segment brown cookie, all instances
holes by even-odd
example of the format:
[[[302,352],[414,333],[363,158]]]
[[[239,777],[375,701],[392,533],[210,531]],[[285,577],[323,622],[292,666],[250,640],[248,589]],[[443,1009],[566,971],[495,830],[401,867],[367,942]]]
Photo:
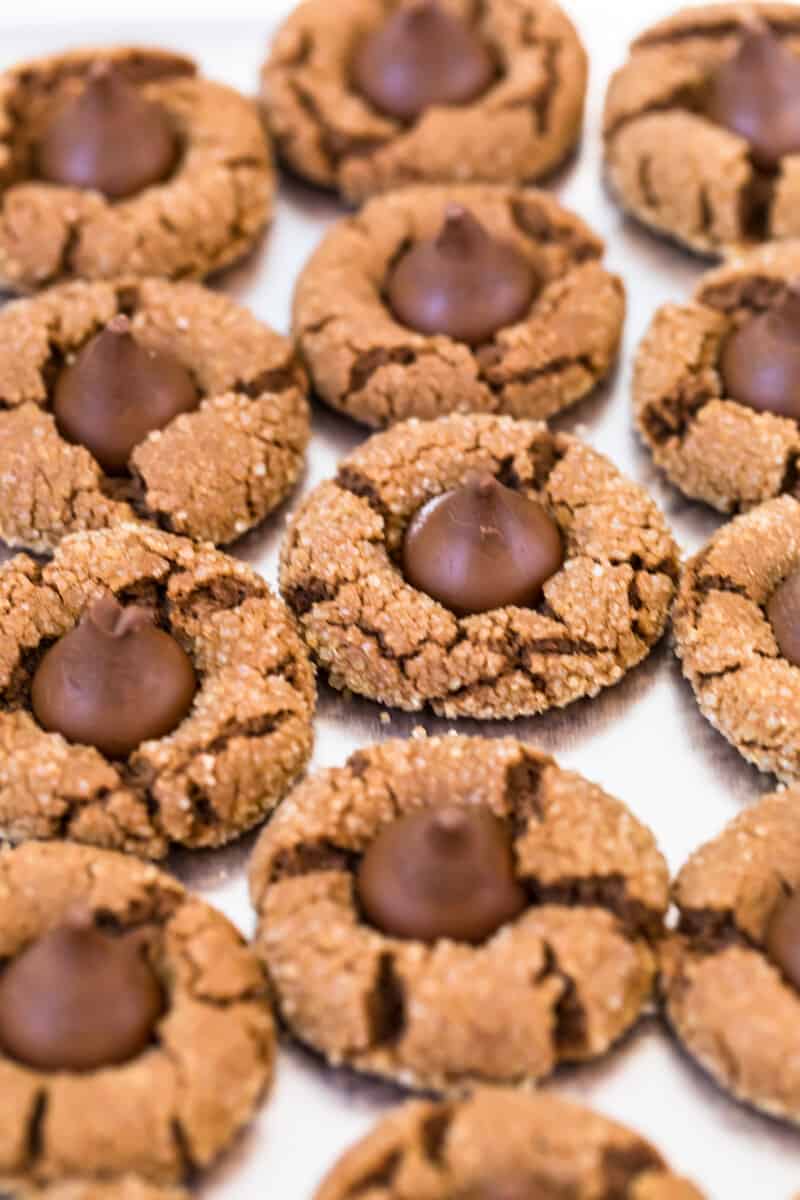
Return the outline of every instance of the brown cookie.
[[[64,284],[0,310],[0,534],[8,543],[41,551],[52,550],[66,533],[112,526],[138,518],[198,539],[227,544],[255,526],[287,495],[301,471],[310,431],[305,376],[295,361],[291,345],[226,296],[192,283],[150,279],[138,282],[129,278],[106,282]],[[151,433],[133,449],[125,475],[108,475],[90,451],[65,435],[53,407],[59,383],[71,363],[120,313],[128,317],[134,342],[148,351],[168,353],[186,369],[197,390],[196,406]]]
[[[697,252],[716,257],[751,243],[800,236],[800,160],[795,153],[785,155],[768,170],[761,166],[745,137],[734,131],[737,123],[723,124],[710,105],[716,73],[737,55],[755,12],[779,40],[778,52],[800,56],[800,5],[740,3],[687,8],[645,31],[632,45],[628,61],[613,77],[607,97],[604,121],[606,165],[610,181],[622,205],[640,221]]]
[[[279,32],[262,73],[262,103],[280,155],[296,173],[355,202],[409,183],[465,182],[520,183],[539,178],[559,164],[575,146],[581,128],[587,77],[587,57],[572,23],[552,0],[488,0],[478,8],[468,0],[444,0],[445,11],[466,24],[491,55],[496,75],[472,101],[457,106],[434,104],[410,122],[385,115],[358,89],[350,66],[364,41],[407,4],[405,0],[340,0],[334,7],[324,0],[307,0],[296,8]]]
[[[800,989],[787,978],[770,948],[770,927],[789,893],[800,895],[800,793],[793,789],[766,797],[732,822],[717,838],[695,853],[679,874],[674,889],[681,916],[677,934],[664,946],[662,979],[668,1017],[688,1052],[726,1089],[740,1099],[774,1115],[800,1123]]]
[[[782,654],[770,616],[771,600],[782,583],[800,567],[800,502],[786,495],[766,503],[724,526],[686,566],[675,608],[674,621],[676,648],[701,710],[714,727],[751,763],[787,782],[800,778],[800,670]]]
[[[652,942],[660,936],[667,899],[667,868],[650,832],[621,804],[579,776],[560,769],[552,759],[516,741],[452,737],[387,742],[355,753],[344,767],[322,772],[301,785],[278,811],[259,840],[250,867],[251,896],[260,918],[255,945],[269,972],[280,1012],[294,1034],[334,1063],[394,1079],[406,1086],[446,1090],[479,1080],[506,1082],[546,1077],[560,1061],[586,1060],[603,1054],[634,1023],[650,993],[653,974]],[[362,867],[379,838],[398,817],[438,805],[466,814],[489,810],[508,840],[514,877],[523,893],[522,909],[481,942],[389,936],[364,916]],[[419,852],[408,865],[406,896],[425,895]]]
[[[223,845],[263,819],[300,775],[310,754],[315,693],[312,669],[290,616],[253,569],[211,548],[142,526],[126,525],[116,530],[74,535],[64,540],[46,567],[20,555],[0,569],[0,831],[9,840],[65,838],[153,857],[163,856],[173,844],[195,847]],[[32,682],[47,650],[77,626],[95,597],[110,594],[123,603],[143,605],[155,612],[158,628],[174,637],[190,658],[198,681],[191,710],[171,734],[142,743],[125,758],[109,758],[91,746],[71,743],[56,732],[46,732],[34,717],[31,705]]]
[[[233,89],[198,77],[192,59],[152,49],[108,47],[71,51],[22,64],[0,75],[0,287],[24,293],[68,278],[110,279],[122,275],[180,277],[202,277],[235,261],[250,250],[270,219],[275,185],[271,158],[254,104]],[[55,115],[82,93],[97,63],[109,64],[117,76],[164,112],[178,144],[178,157],[166,177],[119,200],[88,187],[70,186],[42,179],[42,142]],[[131,157],[140,149],[134,140],[124,147]]]
[[[315,1200],[352,1200],[367,1193],[371,1200],[396,1200],[408,1196],[425,1196],[427,1200],[494,1200],[529,1197],[568,1197],[578,1200],[702,1200],[702,1194],[691,1183],[674,1175],[657,1150],[634,1131],[597,1113],[551,1094],[482,1088],[465,1098],[446,1102],[410,1101],[384,1119],[374,1130],[341,1158],[316,1193]]]
[[[138,1180],[164,1185],[181,1182],[192,1169],[209,1167],[248,1121],[273,1072],[275,1031],[266,1001],[266,983],[256,958],[227,919],[153,867],[118,854],[77,846],[32,843],[0,855],[0,885],[4,899],[0,933],[5,979],[22,959],[72,922],[77,910],[103,948],[135,943],[142,967],[156,978],[161,994],[161,1011],[148,1046],[122,1063],[84,1071],[33,1069],[0,1049],[0,1079],[5,1100],[0,1131],[0,1173],[23,1186],[52,1184],[75,1179],[104,1181],[129,1174],[135,1178],[112,1193],[121,1200],[150,1200],[151,1192]],[[76,964],[62,960],[50,966],[63,977],[62,998],[70,995]],[[99,1195],[92,1190],[72,1190],[65,1184],[58,1199]],[[123,993],[116,1004],[124,1008],[129,994]]]
[[[659,509],[642,489],[621,475],[608,460],[571,436],[553,433],[542,424],[483,414],[405,423],[371,438],[341,463],[336,479],[319,486],[304,502],[291,523],[282,549],[281,588],[289,607],[297,614],[306,642],[334,686],[413,712],[428,705],[445,717],[515,718],[561,707],[615,683],[646,656],[663,633],[675,590],[679,553]],[[508,606],[463,618],[406,581],[401,564],[406,531],[421,506],[465,483],[478,473],[494,478],[520,495],[540,502],[560,532],[566,562],[544,585],[544,597],[527,607]]]
[[[794,488],[800,449],[798,418],[762,409],[733,396],[725,370],[725,352],[731,338],[761,316],[779,313],[790,295],[789,289],[800,277],[800,241],[763,246],[705,275],[697,287],[693,301],[685,305],[667,305],[658,311],[638,352],[634,377],[634,406],[637,426],[657,465],[686,496],[703,501],[724,512],[743,510]],[[762,346],[765,352],[773,350],[774,343]]]
[[[494,187],[460,186],[447,188],[411,188],[372,201],[358,215],[342,221],[330,231],[301,274],[295,293],[293,327],[317,393],[331,406],[368,425],[385,426],[410,417],[432,418],[454,411],[502,412],[519,417],[544,418],[570,405],[590,392],[610,371],[618,351],[625,314],[624,284],[602,266],[603,243],[583,222],[546,193]],[[387,275],[405,248],[438,235],[449,206],[456,204],[469,210],[493,237],[514,248],[531,267],[536,281],[533,302],[525,315],[476,347],[446,335],[415,332],[395,317],[384,292]]]

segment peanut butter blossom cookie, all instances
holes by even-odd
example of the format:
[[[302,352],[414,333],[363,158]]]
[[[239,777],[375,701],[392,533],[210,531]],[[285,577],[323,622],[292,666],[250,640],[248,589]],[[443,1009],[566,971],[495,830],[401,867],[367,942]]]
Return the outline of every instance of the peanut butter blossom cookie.
[[[587,79],[587,58],[572,23],[552,0],[487,0],[479,6],[467,0],[340,0],[306,0],[296,8],[277,35],[262,74],[262,103],[280,154],[294,171],[314,183],[337,190],[352,202],[414,182],[478,181],[516,184],[538,178],[558,165],[574,147],[580,134]]]
[[[734,821],[721,835],[694,854],[678,876],[674,894],[680,910],[680,924],[663,953],[663,985],[668,1017],[687,1050],[725,1088],[738,1098],[774,1115],[800,1124],[800,820],[800,792],[794,789],[766,797]]]
[[[383,426],[411,417],[432,418],[452,411],[481,411],[542,418],[567,407],[590,392],[609,372],[617,355],[626,311],[623,282],[602,267],[603,242],[578,218],[542,192],[473,186],[411,188],[371,201],[361,213],[334,226],[302,272],[295,294],[293,324],[299,346],[320,397],[333,407],[368,425]]]
[[[257,524],[287,495],[301,471],[310,430],[305,378],[289,343],[227,297],[194,283],[128,279],[63,284],[5,307],[0,313],[0,534],[9,544],[51,551],[65,534],[140,519],[200,539],[227,544]]]
[[[703,254],[718,256],[742,244],[800,236],[800,6],[792,4],[718,4],[683,10],[646,31],[633,44],[627,64],[613,77],[607,99],[604,124],[607,166],[612,184],[623,206],[642,222]]]
[[[397,1200],[409,1196],[425,1196],[427,1200],[529,1200],[562,1197],[572,1200],[703,1200],[695,1186],[673,1174],[657,1150],[635,1132],[587,1109],[553,1096],[482,1087],[466,1098],[443,1102],[409,1102],[388,1116],[372,1132],[342,1157],[317,1192],[314,1200],[353,1200],[367,1194],[371,1200]]]
[[[788,782],[800,779],[800,502],[786,495],[766,503],[725,526],[686,567],[675,611],[676,648],[703,714],[748,761]]]
[[[800,240],[764,246],[704,276],[690,304],[665,306],[657,313],[639,351],[634,374],[634,403],[637,426],[657,465],[684,494],[726,512],[745,509],[785,492],[796,493],[800,452]]]
[[[258,842],[251,865],[251,894],[260,919],[255,945],[267,968],[281,1015],[293,1033],[332,1062],[397,1080],[407,1086],[444,1090],[478,1080],[517,1081],[546,1077],[559,1062],[591,1059],[604,1053],[635,1021],[650,994],[654,970],[652,946],[661,934],[668,893],[667,868],[650,832],[618,801],[516,740],[450,737],[386,742],[355,753],[344,767],[322,772],[303,783],[281,806]]]
[[[153,49],[104,48],[74,51],[25,63],[0,76],[0,287],[24,293],[67,278],[112,278],[122,274],[202,277],[242,257],[253,245],[270,218],[274,185],[271,158],[254,104],[232,89],[197,76],[193,60]]]
[[[173,1193],[159,1190],[212,1163],[247,1123],[273,1072],[275,1033],[266,998],[266,981],[256,957],[225,918],[154,867],[112,852],[77,846],[34,843],[0,855],[0,889],[3,899],[0,923],[0,1082],[5,1106],[0,1131],[0,1170],[3,1180],[19,1181],[21,1198],[39,1194],[27,1184],[40,1186],[57,1200],[94,1200],[93,1180],[116,1187],[96,1194],[122,1200],[167,1200]]]
[[[483,415],[406,422],[371,438],[341,463],[337,477],[315,489],[294,516],[282,550],[281,587],[314,656],[329,674],[332,685],[411,712],[429,705],[440,715],[503,718],[536,714],[600,692],[645,658],[664,630],[678,574],[678,551],[658,508],[642,489],[622,476],[608,460],[569,435],[554,433],[541,424]]]
[[[160,858],[175,844],[195,848],[223,845],[262,820],[300,775],[310,754],[315,693],[312,669],[288,612],[250,568],[207,546],[132,524],[113,531],[67,537],[45,568],[24,555],[12,559],[0,572],[0,831],[8,840],[62,838]]]

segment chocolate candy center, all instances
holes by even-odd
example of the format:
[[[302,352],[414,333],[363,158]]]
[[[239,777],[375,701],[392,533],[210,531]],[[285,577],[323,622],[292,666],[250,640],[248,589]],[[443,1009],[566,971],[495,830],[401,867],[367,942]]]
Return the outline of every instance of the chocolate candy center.
[[[441,938],[479,944],[521,913],[527,904],[526,894],[516,879],[511,841],[506,825],[485,807],[463,808],[449,805],[429,808],[406,815],[382,829],[362,859],[357,876],[357,891],[366,915],[377,928],[391,936],[433,942]]]
[[[142,938],[134,933],[114,938],[97,930],[88,916],[74,914],[66,923],[41,936],[8,964],[0,978],[0,1045],[10,1057],[36,1070],[86,1072],[128,1061],[148,1047],[164,1007],[164,996],[158,980],[146,957]]]
[[[146,740],[163,737],[174,730],[189,712],[198,686],[191,660],[172,636],[154,626],[152,612],[135,606],[124,608],[112,597],[107,596],[93,602],[78,625],[47,651],[33,678],[31,700],[34,716],[45,730],[62,734],[69,742],[93,746],[108,758],[124,758]]]
[[[168,113],[162,106],[148,101],[113,68],[99,63],[93,69],[81,94],[57,109],[45,129],[36,152],[38,175],[47,181],[71,187],[95,190],[112,199],[121,199],[163,180],[173,170],[180,152],[179,140]]]
[[[752,157],[756,165],[767,171],[775,170],[784,156],[800,151],[800,60],[789,51],[761,18],[755,15],[746,24],[738,51],[716,73],[712,79],[706,109],[707,114],[712,120],[738,134],[749,142]]]
[[[445,335],[474,346],[487,341],[500,329],[515,324],[527,314],[535,295],[538,281],[529,263],[513,245],[494,239],[470,212],[453,204],[447,210],[442,230],[436,238],[419,242],[404,254],[390,272],[385,287],[389,305],[397,319],[410,328],[429,335]]]
[[[106,473],[116,475],[125,474],[133,450],[153,431],[164,428],[179,414],[194,410],[199,402],[199,396],[191,377],[182,364],[170,354],[145,349],[132,337],[130,321],[124,316],[117,316],[105,329],[90,340],[73,361],[62,370],[55,385],[53,408],[58,426],[65,438],[88,448]]]
[[[800,666],[800,569],[789,576],[774,592],[767,605],[767,613],[782,656],[795,666]]]
[[[565,558],[560,529],[541,505],[499,483],[492,475],[484,474],[429,502],[414,517],[405,536],[403,560],[407,581],[462,617],[508,606],[530,607],[540,599],[544,585],[561,567]]]
[[[464,105],[477,98],[491,86],[496,74],[495,62],[487,46],[466,24],[432,0],[423,0],[415,5],[399,8],[381,28],[364,39],[356,52],[352,69],[355,86],[380,112],[401,121],[413,121],[432,105]]]
[[[720,359],[720,369],[726,392],[733,399],[754,409],[800,420],[800,294],[791,287],[773,308],[750,319],[729,337],[724,344]]]
[[[767,931],[766,946],[771,959],[780,969],[785,977],[793,987],[800,991],[800,889],[790,897],[778,904],[773,914]]]

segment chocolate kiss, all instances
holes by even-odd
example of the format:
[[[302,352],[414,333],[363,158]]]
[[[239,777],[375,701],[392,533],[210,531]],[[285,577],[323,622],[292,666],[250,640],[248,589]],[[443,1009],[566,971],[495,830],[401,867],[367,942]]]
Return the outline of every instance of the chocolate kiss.
[[[738,51],[720,67],[712,79],[706,109],[707,114],[712,120],[738,134],[749,142],[752,157],[756,165],[766,170],[774,170],[784,156],[800,151],[800,60],[791,53],[760,17],[753,15],[746,24]]]
[[[534,1180],[530,1176],[515,1173],[488,1181],[471,1189],[459,1196],[459,1200],[539,1200],[540,1193]]]
[[[511,244],[495,240],[467,209],[453,205],[448,207],[442,230],[435,239],[419,242],[400,258],[388,277],[386,288],[388,302],[397,319],[408,327],[429,335],[445,335],[472,345],[487,341],[500,329],[514,324],[525,316],[534,298],[538,281],[529,263]]]
[[[561,568],[564,559],[562,539],[558,526],[541,505],[499,483],[493,476],[485,474],[433,500],[420,509],[408,527],[404,545],[404,568],[407,581],[462,617],[508,606],[530,607],[538,601],[545,582]]]
[[[152,612],[135,606],[124,608],[110,594],[93,602],[78,625],[45,654],[33,678],[31,700],[34,716],[45,730],[62,734],[69,742],[93,746],[108,758],[124,758],[146,740],[161,738],[174,730],[189,712],[198,686],[191,661],[173,636],[154,627]]]
[[[465,105],[491,87],[496,74],[495,63],[486,45],[468,26],[433,0],[423,0],[415,5],[399,8],[380,29],[367,37],[358,48],[353,64],[353,79],[358,90],[381,112],[400,121],[412,121],[433,105]]]
[[[800,666],[800,570],[797,570],[784,580],[773,594],[767,605],[767,613],[782,656],[795,666]]]
[[[116,475],[126,474],[131,453],[152,431],[165,428],[178,414],[194,410],[199,402],[199,396],[191,377],[179,361],[170,354],[145,349],[132,337],[130,322],[126,316],[118,316],[84,346],[73,362],[62,370],[55,385],[53,408],[58,427],[66,439],[87,447],[107,474]]]
[[[767,930],[766,947],[771,959],[781,970],[786,979],[800,992],[800,889],[790,897],[779,903],[772,916]]]
[[[165,1003],[160,983],[146,959],[141,935],[131,934],[115,937],[98,931],[87,914],[74,914],[63,924],[37,939],[9,963],[0,978],[0,1045],[14,1059],[39,1071],[87,1072],[128,1061],[148,1047]]]
[[[754,409],[800,420],[800,293],[792,287],[774,307],[749,320],[725,341],[720,359],[720,368],[726,394],[735,400]]]
[[[484,807],[439,806],[408,814],[384,828],[369,847],[360,864],[357,879],[358,896],[368,917],[377,928],[392,936],[430,942],[443,938],[478,944],[521,913],[527,903],[526,894],[516,879],[511,841],[505,824]]]
[[[179,153],[179,140],[168,114],[162,106],[148,101],[114,69],[106,64],[98,64],[92,70],[82,94],[57,109],[45,129],[37,149],[37,173],[46,181],[72,187],[99,191],[111,199],[121,199],[163,180],[174,169]]]

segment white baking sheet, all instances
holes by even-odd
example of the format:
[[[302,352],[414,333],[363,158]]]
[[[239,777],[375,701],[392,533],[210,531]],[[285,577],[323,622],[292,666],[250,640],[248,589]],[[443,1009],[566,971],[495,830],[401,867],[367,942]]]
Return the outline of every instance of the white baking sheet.
[[[490,736],[509,732],[542,748],[620,797],[653,829],[673,869],[769,785],[714,733],[700,716],[668,646],[662,645],[642,667],[601,698],[540,719],[482,727]],[[656,477],[632,430],[629,396],[632,352],[658,304],[685,297],[703,268],[697,261],[649,236],[620,216],[601,185],[599,129],[603,94],[611,70],[622,61],[628,41],[639,29],[672,10],[664,0],[614,1],[566,0],[592,56],[591,90],[585,137],[578,157],[550,186],[609,240],[608,263],[625,277],[630,299],[623,362],[610,385],[557,422],[558,427],[580,434],[650,489],[664,508],[685,551],[698,548],[720,522],[711,513],[687,503]],[[719,1091],[686,1059],[655,1017],[650,1017],[601,1064],[561,1071],[546,1086],[637,1127],[715,1200],[789,1200],[800,1188],[800,1134],[739,1106]],[[136,0],[123,10],[105,0],[30,0],[20,5],[0,0],[0,66],[75,44],[140,41],[168,46],[196,55],[207,74],[252,93],[270,35],[292,6],[291,0]],[[281,1052],[275,1088],[248,1132],[219,1168],[205,1178],[197,1194],[228,1200],[306,1200],[338,1155],[401,1098],[398,1091],[327,1069],[305,1052],[286,1045]],[[292,288],[299,269],[339,209],[332,198],[286,182],[270,239],[248,263],[230,273],[221,285],[276,328],[287,331]],[[435,732],[452,728],[451,723],[393,714],[385,725],[375,704],[345,700],[322,685],[314,766],[339,764],[355,748],[386,736],[407,736],[417,724]],[[283,520],[302,494],[333,473],[338,459],[362,438],[365,432],[318,406],[308,467],[300,490],[282,512],[235,549],[274,583]],[[252,839],[218,853],[178,856],[171,865],[186,883],[224,910],[247,935],[253,928],[244,875]],[[461,723],[464,732],[478,732],[477,723]]]

